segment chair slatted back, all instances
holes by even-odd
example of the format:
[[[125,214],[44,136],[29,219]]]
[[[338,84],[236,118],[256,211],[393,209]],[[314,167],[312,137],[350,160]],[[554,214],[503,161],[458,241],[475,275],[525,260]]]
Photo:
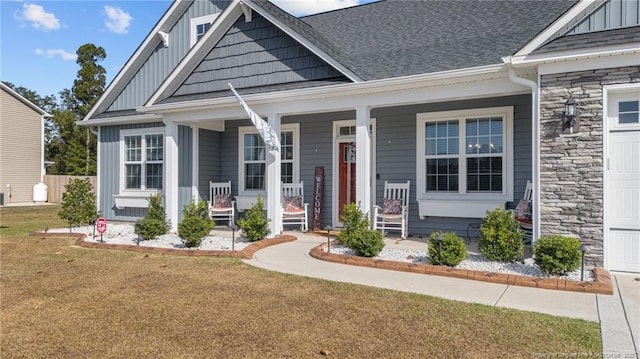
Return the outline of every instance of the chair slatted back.
[[[384,192],[384,198],[395,199],[402,199],[403,206],[408,206],[409,195],[410,181],[408,181],[405,183],[390,183],[387,181],[385,181]]]
[[[231,181],[225,182],[211,182],[210,180],[210,200],[213,201],[217,195],[231,194]]]
[[[532,183],[531,181],[527,181],[527,182],[524,194],[523,199],[527,201],[531,201],[532,197],[532,192],[533,188]]]
[[[282,191],[282,195],[283,197],[301,196],[303,204],[304,202],[304,198],[303,181],[302,181],[298,183],[281,183]]]

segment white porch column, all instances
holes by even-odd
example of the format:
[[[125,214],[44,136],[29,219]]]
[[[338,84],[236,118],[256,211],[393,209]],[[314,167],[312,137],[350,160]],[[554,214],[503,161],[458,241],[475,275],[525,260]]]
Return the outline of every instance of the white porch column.
[[[356,109],[356,202],[360,204],[360,208],[363,213],[370,213],[371,209],[371,180],[372,176],[371,171],[371,137],[370,128],[371,124],[370,117],[370,106],[358,106]]]
[[[199,127],[195,126],[191,126],[192,134],[192,198],[195,202],[200,200],[199,189],[198,190],[199,182]]]
[[[178,125],[170,121],[165,121],[165,159],[164,163],[165,167],[164,173],[165,177],[164,182],[164,186],[165,206],[167,215],[170,222],[170,231],[177,231],[178,226],[179,210],[178,171],[179,167],[178,144]]]
[[[271,221],[269,222],[270,238],[280,234],[281,229],[282,215],[280,210],[281,192],[281,148],[276,151],[268,151],[266,155],[266,176],[267,196],[266,200],[267,216]],[[277,114],[268,114],[268,124],[270,125],[279,137],[280,131],[281,115]]]

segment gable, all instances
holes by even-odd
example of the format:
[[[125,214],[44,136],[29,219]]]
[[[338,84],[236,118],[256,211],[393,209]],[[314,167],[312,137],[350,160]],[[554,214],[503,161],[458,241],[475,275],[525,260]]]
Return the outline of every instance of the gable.
[[[224,96],[229,95],[229,81],[238,89],[249,89],[275,87],[279,89],[292,86],[299,87],[319,86],[323,84],[334,84],[338,82],[350,82],[345,76],[276,26],[255,12],[251,22],[246,22],[243,18],[239,18],[194,70],[169,98],[159,102],[170,102],[189,99],[204,94],[208,97]]]
[[[608,0],[593,12],[582,20],[565,34],[578,34],[590,32],[615,29],[627,27],[640,26],[640,0],[612,1]]]

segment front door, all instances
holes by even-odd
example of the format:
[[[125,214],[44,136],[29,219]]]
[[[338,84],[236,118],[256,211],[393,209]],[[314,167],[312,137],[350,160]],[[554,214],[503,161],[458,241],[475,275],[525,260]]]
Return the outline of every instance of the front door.
[[[608,103],[609,113],[607,176],[607,212],[606,247],[608,263],[607,267],[611,270],[633,272],[640,273],[640,90],[628,93],[612,94]]]
[[[339,167],[338,171],[339,177],[339,196],[338,203],[339,207],[338,210],[339,216],[342,216],[345,203],[346,204],[352,203],[356,201],[356,170],[355,166],[356,160],[356,149],[355,142],[339,142]]]

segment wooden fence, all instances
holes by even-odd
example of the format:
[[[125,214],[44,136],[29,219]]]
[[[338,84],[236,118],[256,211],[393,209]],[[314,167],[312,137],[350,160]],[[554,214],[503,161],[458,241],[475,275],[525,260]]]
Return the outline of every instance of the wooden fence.
[[[62,196],[65,191],[65,187],[68,183],[70,179],[76,178],[80,179],[84,179],[89,178],[92,184],[93,192],[96,193],[97,181],[96,176],[80,176],[58,175],[44,175],[44,182],[48,188],[48,203],[60,203],[62,200]]]

